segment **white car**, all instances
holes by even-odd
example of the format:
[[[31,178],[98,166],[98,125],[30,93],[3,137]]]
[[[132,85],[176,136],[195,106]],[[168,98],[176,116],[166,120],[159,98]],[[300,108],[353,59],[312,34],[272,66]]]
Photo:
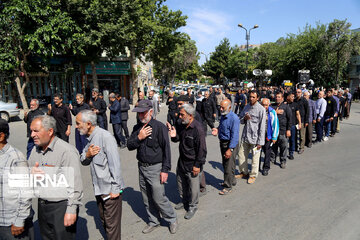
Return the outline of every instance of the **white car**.
[[[0,118],[5,120],[9,122],[11,117],[14,117],[19,115],[20,113],[20,109],[19,111],[18,107],[16,103],[6,103],[2,101],[0,101]]]

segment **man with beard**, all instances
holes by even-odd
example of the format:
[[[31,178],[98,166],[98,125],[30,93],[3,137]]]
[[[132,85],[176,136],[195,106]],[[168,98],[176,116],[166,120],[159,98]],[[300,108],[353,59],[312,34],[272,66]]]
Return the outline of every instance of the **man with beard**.
[[[291,110],[288,105],[284,103],[284,96],[282,92],[278,92],[275,97],[275,99],[276,103],[272,106],[275,110],[278,117],[279,123],[279,135],[277,141],[273,144],[272,149],[271,158],[270,158],[273,163],[275,163],[279,147],[280,149],[280,167],[284,169],[286,168],[286,164],[287,146],[288,142],[287,137],[288,139],[291,135],[291,120],[292,114]]]
[[[309,109],[309,117],[308,121],[309,123],[307,127],[306,128],[306,140],[305,145],[309,148],[313,147],[312,146],[313,127],[313,123],[314,125],[316,122],[316,102],[311,99],[310,98],[310,93],[307,91],[305,91],[304,94],[304,98],[308,101]]]
[[[222,88],[218,88],[218,94],[216,96],[216,103],[218,116],[218,120],[219,120],[221,116],[220,109],[220,104],[223,100],[227,99],[226,98],[221,89]]]
[[[139,113],[140,123],[134,126],[133,131],[128,141],[127,146],[130,151],[137,149],[137,154],[139,173],[139,183],[144,203],[148,216],[149,222],[142,232],[146,234],[151,232],[155,229],[160,226],[160,214],[166,221],[170,223],[169,229],[172,234],[176,233],[178,226],[177,216],[175,211],[165,194],[165,190],[164,185],[167,181],[169,172],[171,168],[171,153],[168,132],[168,128],[163,124],[152,117],[153,113],[153,103],[149,100],[143,100],[131,111]]]
[[[119,153],[117,149],[117,144],[115,139],[108,131],[98,127],[97,125],[96,114],[90,110],[84,110],[76,115],[76,127],[82,135],[87,135],[88,143],[85,147],[80,157],[82,165],[90,165],[93,186],[101,221],[106,232],[108,239],[121,239],[121,227],[122,205],[122,192],[124,188]]]
[[[327,106],[327,103],[325,99],[324,98],[324,93],[323,91],[319,91],[318,96],[318,98],[316,102],[316,112],[317,116],[316,121],[316,131],[317,137],[315,142],[313,143],[317,143],[323,141],[323,137],[324,127],[323,129],[324,121],[324,114],[326,110]]]
[[[294,94],[293,92],[289,92],[287,98],[287,103],[290,108],[292,113],[291,116],[291,135],[289,139],[289,154],[288,158],[291,160],[295,159],[294,158],[294,154],[296,147],[296,129],[301,130],[302,127],[301,122],[302,124],[301,119],[300,112],[298,103],[294,102]]]
[[[61,94],[55,94],[53,98],[54,104],[54,105],[49,104],[48,107],[48,115],[52,116],[55,118],[57,131],[56,132],[57,137],[67,142],[69,142],[69,136],[71,132],[71,127],[72,123],[70,111],[68,107],[63,104],[63,98]]]
[[[296,97],[294,100],[298,105],[300,115],[301,119],[301,127],[299,131],[300,133],[300,141],[298,141],[300,146],[299,149],[298,154],[302,154],[304,152],[305,144],[305,139],[306,129],[309,124],[308,120],[309,116],[309,105],[307,100],[302,96],[303,94],[301,89],[299,87],[296,91]]]
[[[258,175],[259,167],[259,161],[260,157],[261,149],[265,142],[266,115],[265,108],[261,106],[258,101],[259,95],[254,89],[249,92],[249,100],[250,104],[246,105],[240,116],[241,123],[245,125],[243,129],[240,146],[239,154],[239,162],[240,174],[237,178],[248,178],[248,184],[251,184],[255,182]],[[248,156],[250,151],[252,151],[252,165],[250,175],[248,169]]]
[[[154,90],[152,90],[149,92],[148,101],[149,99],[152,103],[153,109],[153,114],[152,116],[155,120],[156,118],[156,117],[159,112],[159,105],[158,101],[154,96],[155,93]]]
[[[118,145],[121,147],[119,148],[125,148],[126,144],[126,141],[123,135],[122,136],[121,127],[122,120],[121,117],[121,106],[115,96],[115,93],[110,93],[109,98],[109,107],[108,105],[110,112],[110,123],[112,124],[113,128],[113,132]]]
[[[166,105],[168,105],[168,109],[167,120],[170,124],[174,126],[175,124],[176,118],[175,114],[177,111],[177,100],[175,96],[173,91],[170,91],[169,94],[169,96],[167,100]]]
[[[183,203],[184,207],[187,211],[184,218],[188,220],[193,217],[198,208],[200,189],[200,180],[199,175],[201,171],[202,167],[205,163],[206,155],[206,147],[205,134],[201,123],[194,119],[195,111],[194,107],[190,104],[185,104],[180,108],[179,116],[182,122],[182,127],[177,130],[167,122],[172,142],[179,142],[179,152],[180,156],[179,158],[176,172],[177,176],[177,181],[179,193]]]
[[[90,101],[90,105],[92,108],[92,110],[96,113],[97,117],[97,124],[99,127],[104,129],[107,130],[108,128],[106,112],[107,106],[106,108],[106,103],[103,99],[99,97],[99,91],[97,88],[93,88],[92,93],[92,100]]]
[[[331,128],[331,124],[333,121],[336,113],[337,105],[335,100],[332,96],[332,91],[331,89],[327,89],[326,94],[327,95],[325,99],[327,103],[326,108],[324,115],[324,122],[325,134],[324,141],[328,141],[329,135],[330,137]]]
[[[88,109],[89,110],[90,108],[88,104],[84,103],[84,95],[80,93],[79,92],[76,96],[76,99],[77,105],[73,107],[71,103],[69,106],[71,112],[75,117],[80,111]],[[76,148],[78,149],[79,153],[80,154],[81,154],[88,141],[87,142],[86,136],[80,134],[79,130],[76,127],[75,132],[75,138]]]
[[[224,99],[220,104],[220,109],[221,117],[219,127],[213,129],[212,133],[214,136],[218,135],[220,142],[220,147],[222,159],[222,163],[224,170],[224,181],[222,185],[223,189],[218,193],[221,195],[226,195],[232,192],[232,186],[236,185],[235,172],[235,161],[237,152],[233,150],[237,149],[237,147],[239,140],[239,133],[240,123],[239,119],[237,115],[231,111],[231,101],[228,99]]]
[[[33,139],[29,136],[31,135],[30,126],[32,121],[35,117],[40,115],[44,115],[44,114],[39,108],[39,101],[36,99],[32,99],[30,102],[30,111],[25,111],[24,114],[24,122],[27,123],[27,136],[29,139],[28,138],[27,149],[27,159],[28,159],[32,150],[35,145]]]

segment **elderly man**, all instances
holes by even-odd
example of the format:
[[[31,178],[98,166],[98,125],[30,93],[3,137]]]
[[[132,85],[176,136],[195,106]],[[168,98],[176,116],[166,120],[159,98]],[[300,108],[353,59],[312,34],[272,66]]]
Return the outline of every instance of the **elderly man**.
[[[202,114],[204,123],[204,128],[207,129],[207,124],[212,130],[214,127],[215,120],[216,116],[216,112],[217,110],[216,108],[216,104],[210,96],[210,95],[209,91],[206,91],[205,93],[205,97],[203,100],[202,105]]]
[[[75,116],[81,111],[83,110],[90,109],[90,106],[84,102],[84,95],[80,93],[79,92],[76,96],[76,100],[77,104],[74,106],[71,105],[73,104],[69,104],[69,108],[70,108],[72,114]],[[87,140],[85,136],[80,134],[79,130],[76,127],[75,132],[75,145],[79,152],[80,155],[87,143]]]
[[[180,156],[178,161],[177,170],[177,180],[179,193],[184,207],[187,211],[184,218],[189,220],[193,217],[198,208],[200,189],[200,181],[199,174],[205,162],[207,150],[206,148],[205,133],[201,122],[194,119],[195,113],[194,107],[190,104],[184,104],[180,110],[179,116],[182,121],[182,127],[177,130],[167,122],[172,142],[179,142],[179,152]]]
[[[284,169],[286,168],[286,164],[287,146],[288,142],[287,137],[288,139],[291,135],[291,123],[292,113],[290,107],[286,104],[284,102],[284,96],[282,92],[278,92],[275,97],[275,99],[276,103],[272,106],[275,110],[278,117],[279,123],[279,135],[277,141],[272,145],[271,160],[274,164],[276,161],[277,154],[280,147],[280,167]]]
[[[171,155],[168,131],[166,126],[152,117],[153,113],[153,103],[149,100],[141,100],[138,104],[132,111],[139,113],[140,123],[134,126],[133,132],[129,138],[127,145],[130,151],[137,149],[137,154],[139,173],[139,183],[145,207],[148,215],[149,221],[147,225],[142,232],[146,234],[151,232],[155,229],[160,226],[160,214],[166,221],[170,223],[169,229],[172,234],[176,233],[178,225],[176,212],[165,195],[165,190],[164,185],[167,181],[169,172],[171,168]]]
[[[109,107],[108,105],[110,112],[110,123],[112,124],[113,128],[113,132],[117,143],[120,147],[121,148],[125,148],[126,146],[126,141],[121,131],[121,125],[122,121],[121,116],[121,106],[116,97],[115,93],[110,93],[109,96]]]
[[[309,124],[308,120],[309,116],[309,105],[307,100],[302,96],[303,94],[301,89],[299,87],[296,91],[296,97],[294,100],[298,105],[300,115],[301,119],[301,129],[299,130],[300,134],[300,137],[297,142],[299,142],[300,147],[299,148],[298,154],[302,154],[304,152],[305,144],[306,138],[305,140],[306,128]]]
[[[30,136],[31,134],[30,127],[31,123],[35,116],[44,115],[44,112],[39,109],[39,101],[36,99],[32,99],[30,102],[30,111],[25,111],[24,114],[24,122],[27,123],[27,136],[29,139],[28,138],[27,149],[27,159],[28,159],[32,150],[35,145],[33,140]]]
[[[108,128],[107,118],[106,113],[107,108],[106,106],[106,102],[103,100],[104,99],[99,97],[99,91],[97,88],[93,88],[92,91],[92,99],[90,102],[90,106],[91,106],[93,111],[97,114],[97,123],[99,127],[104,129],[107,130]]]
[[[48,107],[48,115],[52,116],[55,118],[56,122],[56,136],[63,140],[67,142],[69,142],[69,136],[71,132],[71,128],[72,122],[70,111],[68,107],[63,104],[63,98],[61,94],[55,94],[53,98],[54,103],[53,105],[49,104]]]
[[[218,120],[219,120],[221,116],[220,107],[221,102],[226,99],[226,97],[223,93],[221,89],[222,88],[218,88],[218,92],[216,96],[216,103],[218,116]]]
[[[265,142],[266,120],[266,112],[264,107],[262,107],[258,101],[259,95],[254,89],[249,92],[249,104],[245,106],[244,110],[241,112],[240,117],[241,123],[245,125],[242,133],[239,154],[239,161],[240,175],[237,176],[237,178],[248,178],[248,184],[251,184],[255,182],[258,175],[259,167],[259,161],[260,157],[261,149]],[[251,171],[249,175],[248,168],[248,156],[250,151],[252,151],[252,162]]]
[[[11,187],[9,186],[10,180],[7,176],[10,174],[29,174],[28,169],[28,164],[23,154],[17,149],[11,146],[7,141],[10,133],[8,122],[0,118],[0,177],[1,175],[0,190],[0,239],[32,239],[33,231],[32,216],[30,216],[31,202],[31,196],[26,196],[22,191],[23,186]]]
[[[35,191],[38,201],[38,218],[41,236],[43,240],[62,239],[75,239],[77,218],[81,199],[83,195],[82,182],[80,171],[79,153],[75,147],[62,140],[55,136],[56,128],[56,120],[52,117],[47,115],[45,116],[38,116],[34,118],[31,124],[31,135],[36,146],[32,151],[29,160],[29,166],[33,174],[56,174],[58,179],[64,175],[67,183],[64,188],[40,188]]]
[[[318,96],[318,98],[316,102],[316,115],[317,113],[316,122],[316,131],[317,137],[315,142],[313,144],[323,141],[324,123],[324,115],[327,107],[327,103],[325,99],[324,98],[324,93],[323,91],[319,91]]]
[[[155,97],[154,94],[155,94],[154,90],[152,90],[149,92],[148,101],[149,99],[152,103],[153,109],[153,114],[152,116],[155,120],[156,118],[156,117],[159,112],[159,105],[158,101]]]
[[[226,99],[221,102],[220,106],[220,110],[221,116],[219,127],[213,129],[212,133],[214,136],[218,135],[220,142],[220,147],[222,159],[222,163],[224,170],[224,181],[222,185],[223,189],[218,193],[221,195],[226,195],[232,192],[232,186],[236,185],[235,172],[235,160],[237,152],[233,150],[237,149],[237,147],[239,140],[239,133],[240,123],[239,119],[237,115],[231,111],[231,101],[228,99]]]
[[[88,139],[88,143],[84,149],[80,158],[82,165],[90,165],[91,172],[95,195],[102,223],[106,232],[108,239],[121,239],[121,227],[122,205],[122,196],[121,194],[124,188],[120,160],[120,156],[116,146],[117,146],[115,138],[107,131],[97,126],[96,114],[89,110],[84,110],[76,115],[76,127],[82,135],[86,135]]]
[[[312,146],[313,127],[313,124],[317,123],[316,122],[316,111],[315,100],[314,102],[311,98],[310,100],[310,94],[308,91],[304,91],[303,96],[304,94],[304,98],[308,101],[309,109],[309,113],[308,124],[306,128],[306,140],[305,145],[309,148],[313,147]]]
[[[272,145],[276,143],[279,133],[279,121],[275,110],[271,107],[270,106],[270,100],[267,98],[263,98],[261,103],[264,108],[265,108],[266,112],[266,125],[265,140],[265,144],[262,149],[263,150],[265,155],[262,175],[267,176],[270,169],[270,160],[272,149],[271,150]]]

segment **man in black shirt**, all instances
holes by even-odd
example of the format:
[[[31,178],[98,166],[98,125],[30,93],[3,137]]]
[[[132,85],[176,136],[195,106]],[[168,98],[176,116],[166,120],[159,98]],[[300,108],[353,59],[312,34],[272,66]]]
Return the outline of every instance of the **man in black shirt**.
[[[337,104],[334,98],[333,99],[333,94],[331,89],[328,89],[326,92],[327,97],[325,99],[327,103],[326,108],[326,110],[324,114],[324,122],[325,134],[324,141],[327,141],[329,137],[331,129],[331,124],[334,119],[337,109]]]
[[[177,100],[175,96],[173,91],[170,91],[169,94],[166,104],[167,106],[168,104],[168,108],[167,121],[172,125],[174,125],[176,120],[176,118],[175,114],[177,111]]]
[[[284,97],[283,93],[279,92],[275,95],[275,99],[276,103],[272,106],[275,110],[277,114],[279,121],[279,135],[277,140],[275,144],[273,144],[272,149],[271,157],[270,158],[273,163],[275,163],[279,147],[280,149],[280,163],[281,168],[285,168],[286,166],[286,154],[288,141],[287,140],[291,135],[291,122],[292,114],[291,110],[288,105],[284,103]]]
[[[298,104],[295,102],[294,101],[294,93],[290,92],[287,97],[287,103],[290,108],[292,113],[291,116],[291,127],[290,132],[291,130],[291,135],[289,141],[289,159],[293,161],[294,157],[293,155],[295,151],[296,143],[296,130],[301,130],[301,118]]]
[[[189,102],[190,104],[194,104],[195,98],[193,94],[192,93],[192,89],[191,88],[187,88],[187,92],[186,96],[190,97],[189,98]]]
[[[55,118],[56,122],[56,136],[63,140],[67,142],[69,142],[69,136],[71,132],[71,124],[72,126],[71,114],[69,108],[63,104],[63,98],[61,94],[55,94],[53,98],[54,103],[53,105],[49,104],[48,107],[48,115],[52,116]]]
[[[181,107],[179,115],[183,125],[177,130],[168,123],[168,126],[172,142],[180,142],[179,149],[180,156],[178,161],[177,170],[177,180],[179,193],[184,206],[187,211],[184,217],[186,219],[191,219],[197,210],[197,206],[199,201],[200,185],[200,180],[199,176],[206,157],[206,145],[204,129],[201,123],[194,119],[195,111],[194,107],[190,104],[185,104]]]
[[[137,106],[133,110],[133,112],[138,112],[140,123],[135,125],[132,133],[127,142],[127,146],[130,151],[137,149],[137,154],[139,173],[139,183],[142,194],[144,204],[148,215],[149,221],[148,225],[142,231],[144,234],[152,232],[156,227],[160,226],[160,214],[167,222],[171,222],[169,228],[171,233],[175,233],[178,226],[177,217],[176,213],[165,194],[164,183],[166,183],[168,178],[168,173],[171,168],[171,155],[168,131],[167,127],[160,122],[152,118],[153,110],[152,102],[148,100],[143,100],[138,102]]]
[[[296,90],[296,97],[294,101],[295,102],[298,104],[301,120],[300,139],[297,139],[301,141],[300,142],[299,152],[297,153],[301,154],[304,152],[305,144],[306,138],[305,140],[306,129],[309,123],[309,104],[307,100],[302,96],[302,91],[300,88]]]
[[[108,105],[110,112],[110,123],[112,123],[114,136],[117,142],[118,146],[120,146],[120,148],[125,148],[126,146],[126,140],[124,136],[122,135],[121,126],[122,121],[121,116],[121,106],[116,97],[115,93],[110,93],[109,96],[109,107]]]
[[[214,127],[214,125],[217,111],[216,104],[210,96],[210,94],[207,90],[205,93],[205,97],[203,100],[202,105],[203,105],[202,109],[203,123],[205,130],[207,129],[207,124],[212,130]]]
[[[107,119],[106,112],[107,108],[106,103],[103,99],[99,97],[99,91],[97,88],[93,88],[92,93],[92,101],[90,102],[90,106],[91,106],[93,111],[97,114],[97,123],[99,127],[104,129],[107,130]]]
[[[121,122],[122,130],[120,131],[124,131],[124,134],[127,140],[129,137],[129,133],[127,125],[127,122],[129,118],[128,115],[128,110],[130,110],[129,102],[126,98],[121,96],[120,94],[116,94],[116,97],[119,102],[121,106],[121,116],[122,124]]]
[[[43,113],[39,108],[39,101],[36,99],[32,99],[30,102],[30,111],[28,112],[24,112],[24,122],[27,123],[27,136],[29,139],[28,138],[27,149],[27,159],[29,159],[30,154],[32,150],[35,145],[33,140],[31,137],[31,132],[30,127],[31,123],[35,116],[44,115],[44,111]]]
[[[84,95],[80,93],[79,92],[76,96],[76,102],[77,102],[76,106],[72,106],[72,104],[69,104],[69,109],[70,109],[73,116],[75,116],[80,112],[83,110],[90,109],[89,105],[85,103],[84,102]],[[88,142],[87,138],[85,135],[81,135],[78,129],[76,127],[75,132],[75,139],[76,147],[79,152],[80,155]]]

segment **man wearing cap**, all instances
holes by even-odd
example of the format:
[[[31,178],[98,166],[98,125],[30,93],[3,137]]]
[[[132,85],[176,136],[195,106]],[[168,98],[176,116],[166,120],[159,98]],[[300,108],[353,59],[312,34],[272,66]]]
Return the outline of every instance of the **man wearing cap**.
[[[99,91],[97,88],[93,88],[92,93],[92,99],[90,103],[90,107],[91,106],[93,111],[97,114],[97,120],[98,126],[106,130],[107,130],[107,121],[106,110],[107,108],[106,103],[103,99],[99,97]]]
[[[6,176],[10,173],[15,173],[29,174],[28,169],[28,164],[23,154],[18,150],[10,145],[7,141],[9,134],[9,126],[6,120],[0,119],[0,174],[1,178],[0,185],[0,239],[32,239],[29,237],[33,236],[33,227],[30,215],[31,203],[31,197],[23,194],[20,187],[15,187],[9,188],[9,180]]]
[[[151,232],[155,229],[160,226],[160,214],[166,221],[170,223],[169,229],[172,234],[176,233],[178,225],[176,212],[165,195],[165,190],[164,185],[167,181],[169,172],[171,168],[171,155],[168,131],[166,126],[152,117],[153,111],[153,103],[149,100],[141,100],[138,104],[132,111],[138,113],[140,121],[140,123],[135,125],[132,133],[128,140],[127,146],[130,151],[137,149],[137,154],[139,173],[139,183],[142,194],[143,200],[148,216],[149,222],[142,232],[146,234]]]

